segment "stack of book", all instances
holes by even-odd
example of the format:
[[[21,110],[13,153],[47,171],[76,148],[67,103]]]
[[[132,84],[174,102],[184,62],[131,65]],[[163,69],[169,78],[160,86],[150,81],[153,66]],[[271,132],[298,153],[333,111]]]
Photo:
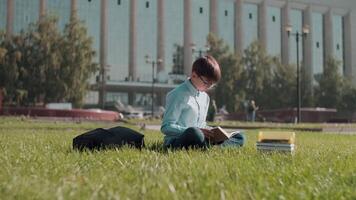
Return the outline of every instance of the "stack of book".
[[[256,144],[256,146],[257,150],[264,151],[276,151],[289,152],[293,153],[295,149],[295,133],[293,132],[281,132],[274,131],[264,132],[260,131],[258,136],[258,140]]]

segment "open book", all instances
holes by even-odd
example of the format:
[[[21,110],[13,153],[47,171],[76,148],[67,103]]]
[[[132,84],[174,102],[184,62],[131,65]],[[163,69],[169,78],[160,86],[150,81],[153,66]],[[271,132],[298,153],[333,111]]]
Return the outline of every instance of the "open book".
[[[210,138],[210,142],[213,143],[220,143],[228,139],[234,135],[235,135],[236,132],[228,133],[220,127],[218,126],[219,127],[215,127],[210,130],[215,134],[212,135],[214,136]]]

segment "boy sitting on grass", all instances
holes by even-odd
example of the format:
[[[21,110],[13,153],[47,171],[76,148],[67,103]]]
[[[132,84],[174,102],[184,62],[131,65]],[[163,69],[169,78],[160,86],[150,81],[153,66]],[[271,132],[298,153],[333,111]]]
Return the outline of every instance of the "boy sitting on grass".
[[[197,59],[193,64],[190,78],[189,78],[179,86],[168,93],[166,99],[166,109],[164,113],[161,128],[161,132],[165,135],[164,140],[164,147],[179,148],[187,148],[194,147],[203,148],[209,146],[209,140],[212,136],[213,133],[206,124],[206,120],[210,99],[206,91],[214,87],[217,82],[221,79],[221,73],[219,65],[213,57],[208,55]],[[244,142],[244,137],[242,134],[238,134],[239,142],[240,147]]]

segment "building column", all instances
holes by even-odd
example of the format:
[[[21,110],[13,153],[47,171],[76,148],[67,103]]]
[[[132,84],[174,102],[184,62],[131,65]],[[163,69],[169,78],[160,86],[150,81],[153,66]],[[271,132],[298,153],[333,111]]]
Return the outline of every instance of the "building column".
[[[235,31],[234,48],[236,53],[243,53],[243,14],[243,0],[236,0],[235,3]]]
[[[7,0],[7,17],[6,21],[7,19],[6,28],[6,39],[9,39],[11,36],[13,32],[14,13],[14,0]]]
[[[282,31],[281,35],[282,39],[282,50],[281,54],[282,58],[282,63],[286,65],[287,64],[289,64],[289,38],[287,33],[285,30],[286,26],[289,25],[290,21],[289,19],[290,7],[288,1],[282,9],[282,17],[281,21],[282,25],[281,31]]]
[[[260,43],[262,46],[262,47],[266,49],[267,52],[267,6],[266,1],[263,1],[258,7],[258,24],[259,22],[258,34]]]
[[[305,73],[305,77],[306,77],[309,84],[308,86],[310,90],[312,90],[313,70],[312,60],[313,58],[313,49],[312,51],[313,46],[313,42],[312,38],[313,34],[313,31],[312,26],[313,28],[312,19],[312,11],[311,6],[308,6],[303,12],[303,25],[305,26],[309,26],[309,33],[303,41],[303,48],[304,46],[303,53],[303,61],[302,66],[304,69]]]
[[[210,10],[209,20],[210,26],[209,25],[210,31],[210,33],[212,33],[216,36],[218,35],[218,31],[217,16],[217,6],[218,8],[217,0],[210,0],[210,6],[209,4]]]
[[[137,0],[130,0],[130,16],[129,35],[129,81],[136,81],[137,79],[137,64],[136,60],[137,54],[137,22],[136,18],[137,4]]]
[[[158,0],[157,3],[158,3],[157,12],[157,62],[159,59],[163,62],[158,62],[157,65],[157,73],[158,73],[165,70],[165,28],[164,24],[165,16],[165,5],[164,7],[165,0]]]
[[[344,30],[344,53],[345,61],[344,59],[345,65],[345,73],[346,77],[350,80],[353,78],[352,59],[356,59],[352,57],[352,36],[351,29],[352,31],[351,25],[352,27],[351,20],[351,11],[344,16],[343,24]]]
[[[189,76],[191,72],[192,62],[192,47],[191,49],[192,41],[192,24],[191,26],[192,19],[191,4],[191,0],[184,0],[184,74],[188,76]]]
[[[77,14],[77,0],[71,0],[71,19],[73,19]]]
[[[332,11],[330,8],[324,15],[324,54],[324,64],[326,63],[329,58],[334,56],[334,45],[333,28]]]
[[[39,0],[39,19],[40,21],[45,17],[46,13],[46,6],[47,8],[46,4],[47,4],[46,0]]]
[[[105,103],[106,89],[106,78],[107,58],[108,38],[108,11],[107,0],[101,0],[100,19],[100,73],[101,87],[99,93],[99,103],[102,107],[103,108]]]

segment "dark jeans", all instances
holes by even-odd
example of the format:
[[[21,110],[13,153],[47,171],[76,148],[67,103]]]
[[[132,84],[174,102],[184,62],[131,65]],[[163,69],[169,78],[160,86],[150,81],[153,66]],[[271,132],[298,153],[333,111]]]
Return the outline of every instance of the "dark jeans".
[[[174,148],[187,148],[185,149],[192,148],[204,148],[209,146],[208,142],[205,139],[205,137],[202,131],[198,128],[194,127],[189,127],[191,128],[186,129],[180,136],[173,141],[169,147]]]
[[[246,139],[244,133],[240,132],[235,134],[229,139],[219,144],[212,144],[208,141],[206,140],[204,135],[202,131],[198,128],[194,127],[191,127],[187,129],[180,135],[181,136],[173,140],[171,144],[166,147],[171,148],[187,148],[185,149],[192,148],[206,148],[211,146],[212,145],[218,145],[222,147],[242,147],[245,143]]]

